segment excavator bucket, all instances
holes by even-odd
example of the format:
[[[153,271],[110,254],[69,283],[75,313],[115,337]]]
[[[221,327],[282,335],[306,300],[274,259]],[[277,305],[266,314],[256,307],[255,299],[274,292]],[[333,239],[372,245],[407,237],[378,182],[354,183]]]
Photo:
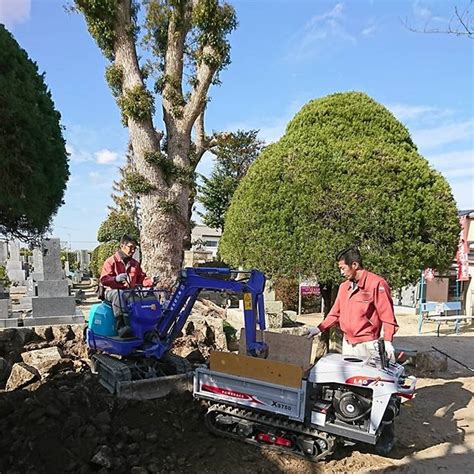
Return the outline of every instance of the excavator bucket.
[[[99,376],[99,382],[111,393],[122,398],[142,400],[161,398],[172,392],[178,393],[186,391],[192,391],[193,377],[193,369],[187,360],[173,354],[169,354],[160,361],[147,359],[141,360],[123,360],[104,354],[94,354],[91,359],[93,371]]]

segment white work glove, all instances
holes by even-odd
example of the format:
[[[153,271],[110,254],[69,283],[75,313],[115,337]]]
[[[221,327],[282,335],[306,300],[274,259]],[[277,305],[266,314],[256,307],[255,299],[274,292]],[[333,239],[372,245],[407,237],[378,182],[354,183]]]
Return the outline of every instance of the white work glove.
[[[121,273],[115,277],[115,281],[118,282],[123,282],[127,281],[128,276],[127,273]]]
[[[395,356],[395,350],[393,345],[392,342],[388,341],[384,341],[385,346],[385,350],[387,357],[391,362],[395,362],[396,361]]]
[[[313,338],[321,333],[320,329],[318,327],[314,327],[307,330],[304,335],[309,339]]]

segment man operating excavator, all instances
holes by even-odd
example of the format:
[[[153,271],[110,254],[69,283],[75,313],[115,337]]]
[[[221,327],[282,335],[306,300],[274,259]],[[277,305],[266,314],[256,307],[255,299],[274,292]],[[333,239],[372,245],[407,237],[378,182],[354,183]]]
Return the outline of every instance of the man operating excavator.
[[[100,283],[105,289],[104,299],[110,302],[117,321],[118,336],[123,338],[133,336],[132,331],[126,320],[126,316],[123,310],[125,306],[124,296],[120,290],[136,288],[137,284],[146,287],[151,287],[155,284],[151,278],[147,277],[145,273],[141,268],[140,263],[132,257],[137,247],[137,242],[132,236],[124,235],[121,240],[119,250],[104,262],[100,278]]]

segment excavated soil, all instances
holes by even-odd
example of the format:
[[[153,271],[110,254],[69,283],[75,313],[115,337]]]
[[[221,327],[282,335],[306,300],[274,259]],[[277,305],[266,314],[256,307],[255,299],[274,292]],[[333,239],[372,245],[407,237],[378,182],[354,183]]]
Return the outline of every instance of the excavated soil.
[[[419,379],[416,397],[409,406],[404,406],[396,424],[397,446],[388,458],[374,455],[366,446],[339,447],[331,459],[315,464],[264,448],[260,449],[237,441],[216,437],[208,432],[204,425],[204,402],[194,401],[190,392],[152,401],[133,401],[118,399],[109,394],[81,360],[84,347],[63,335],[62,348],[67,357],[75,360],[75,365],[23,389],[0,393],[0,473],[44,473],[68,472],[135,473],[251,473],[283,472],[294,473],[400,472],[407,473],[430,473],[444,470],[458,473],[471,472],[474,464],[474,379],[470,371],[449,360],[447,371],[427,373]],[[472,336],[436,338],[432,341],[449,353],[473,366]],[[46,343],[37,342],[29,344],[28,349],[43,347]]]

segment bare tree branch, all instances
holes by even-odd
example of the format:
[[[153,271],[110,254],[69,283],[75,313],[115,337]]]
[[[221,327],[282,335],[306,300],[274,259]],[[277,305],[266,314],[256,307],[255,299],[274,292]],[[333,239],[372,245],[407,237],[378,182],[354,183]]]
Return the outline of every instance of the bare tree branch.
[[[451,34],[457,36],[463,36],[474,40],[474,18],[470,8],[473,6],[474,0],[470,0],[462,12],[455,5],[453,17],[452,16],[446,29],[436,28],[431,28],[428,20],[422,29],[417,28],[410,25],[408,18],[401,20],[403,25],[410,31],[417,33],[432,34]]]

